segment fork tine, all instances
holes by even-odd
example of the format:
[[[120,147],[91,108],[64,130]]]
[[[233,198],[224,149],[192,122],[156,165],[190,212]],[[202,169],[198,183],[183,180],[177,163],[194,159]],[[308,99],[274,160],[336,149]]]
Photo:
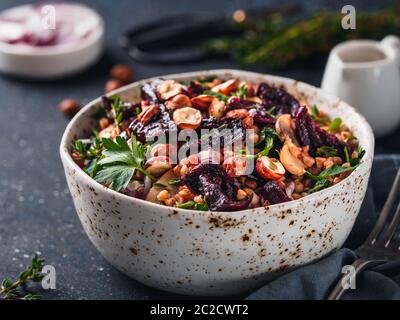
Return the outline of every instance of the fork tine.
[[[377,237],[382,230],[384,226],[386,221],[390,214],[394,205],[400,185],[400,168],[397,172],[396,177],[390,191],[383,208],[375,225],[373,229],[369,235],[366,241],[366,243],[373,245],[376,241]]]
[[[400,220],[400,202],[397,207],[396,211],[388,228],[385,232],[383,236],[383,240],[385,247],[387,247],[396,231],[398,224],[399,226]]]

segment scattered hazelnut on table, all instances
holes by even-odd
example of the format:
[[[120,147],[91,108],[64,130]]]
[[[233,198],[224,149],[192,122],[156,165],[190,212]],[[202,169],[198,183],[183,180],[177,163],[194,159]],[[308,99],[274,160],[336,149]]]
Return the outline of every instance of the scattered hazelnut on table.
[[[115,90],[125,85],[124,84],[122,81],[121,81],[117,79],[112,79],[108,81],[107,82],[105,86],[105,92],[107,93],[111,91]]]
[[[111,70],[111,77],[124,83],[125,84],[127,84],[133,81],[134,76],[133,71],[130,67],[122,64],[117,64],[113,66]]]
[[[64,99],[59,105],[59,107],[60,111],[69,117],[73,117],[80,109],[80,105],[79,104],[76,100],[70,99]]]

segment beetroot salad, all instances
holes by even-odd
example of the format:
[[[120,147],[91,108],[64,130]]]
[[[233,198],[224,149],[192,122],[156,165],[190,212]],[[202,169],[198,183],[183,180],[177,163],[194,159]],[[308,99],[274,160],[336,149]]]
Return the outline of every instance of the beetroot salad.
[[[93,116],[98,120],[91,137],[76,140],[71,149],[71,157],[86,173],[98,182],[109,188],[129,196],[172,207],[208,211],[234,211],[270,205],[295,200],[336,184],[347,177],[359,164],[364,154],[356,138],[339,117],[331,119],[315,106],[306,106],[283,88],[264,83],[255,84],[235,79],[224,80],[213,77],[186,82],[158,79],[141,86],[141,101],[124,101],[117,95],[102,98],[102,104]]]

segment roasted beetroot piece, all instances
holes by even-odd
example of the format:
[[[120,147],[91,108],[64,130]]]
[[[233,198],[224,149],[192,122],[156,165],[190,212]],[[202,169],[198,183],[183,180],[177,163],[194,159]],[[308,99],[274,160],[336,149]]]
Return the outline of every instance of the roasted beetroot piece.
[[[149,83],[144,84],[141,89],[141,98],[150,102],[156,103],[160,103],[160,100],[157,94],[157,86],[163,82],[164,81],[160,79],[156,79]]]
[[[111,111],[112,107],[112,102],[108,97],[104,96],[101,97],[102,101],[103,107],[107,112]]]
[[[268,110],[265,105],[257,104],[255,104],[253,108],[249,110],[249,115],[253,117],[255,122],[262,124],[267,125],[273,126],[275,124],[275,120],[268,112]]]
[[[136,112],[137,108],[141,108],[141,104],[140,102],[134,103],[124,102],[123,105],[127,107],[126,110],[124,110],[122,114],[123,114],[122,120],[127,120],[131,118],[136,116]]]
[[[140,142],[145,142],[147,137],[151,138],[161,134],[161,133],[168,134],[168,132],[172,132],[177,130],[176,125],[172,119],[165,105],[160,104],[160,113],[155,117],[147,124],[145,125],[140,122],[138,118],[134,119],[129,126],[129,128],[136,137]]]
[[[207,88],[205,88],[199,84],[193,81],[190,81],[189,85],[186,90],[186,94],[191,98],[195,96],[202,95],[205,90]]]
[[[279,115],[287,113],[294,115],[300,106],[299,102],[294,97],[284,90],[279,88],[275,88],[265,83],[261,83],[258,88],[257,96],[263,100],[263,104],[268,108],[275,107],[275,112]]]
[[[206,129],[211,129],[218,128],[227,123],[226,122],[223,118],[218,119],[209,117],[203,117],[201,128]]]
[[[134,198],[143,199],[145,198],[145,196],[143,192],[143,188],[141,188],[137,190],[129,190],[128,188],[124,188],[120,190],[121,193]]]
[[[237,97],[230,98],[226,106],[226,110],[229,111],[237,109],[248,109],[254,106],[255,104],[254,102],[242,99]]]
[[[251,201],[251,197],[247,196],[241,200],[236,200],[237,187],[234,184],[233,178],[229,176],[221,165],[217,164],[200,164],[195,167],[183,178],[183,182],[193,193],[203,195],[207,201],[208,206],[210,211],[234,211],[246,209]]]
[[[206,129],[210,129],[211,131],[207,139],[201,139],[200,142],[204,149],[206,149],[212,145],[216,145],[218,140],[221,147],[225,146],[228,147],[232,147],[237,140],[243,141],[246,136],[246,130],[243,125],[240,119],[229,118],[225,117],[220,119],[204,119],[202,123],[201,128]],[[219,129],[217,130],[212,130],[213,129]]]
[[[326,131],[320,128],[316,122],[312,119],[308,112],[306,107],[301,107],[296,114],[295,119],[296,129],[296,133],[298,140],[302,146],[309,146],[309,150],[311,155],[316,156],[316,149],[323,146],[327,146],[335,148],[342,159],[345,160],[344,148],[348,145],[340,140],[334,135],[330,134]]]
[[[262,191],[262,195],[265,201],[266,199],[271,204],[275,204],[289,201],[293,200],[291,198],[287,196],[286,192],[274,181],[268,181],[264,186]]]

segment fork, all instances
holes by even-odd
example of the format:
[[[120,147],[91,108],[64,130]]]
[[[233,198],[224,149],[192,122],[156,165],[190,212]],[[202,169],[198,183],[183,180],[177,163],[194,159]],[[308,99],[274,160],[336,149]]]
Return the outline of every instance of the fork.
[[[390,214],[393,210],[400,186],[400,169],[399,169],[383,208],[375,225],[365,242],[358,248],[355,251],[358,258],[352,265],[354,269],[354,273],[350,275],[347,274],[343,275],[327,298],[329,300],[339,300],[346,290],[342,284],[344,280],[355,277],[365,269],[376,266],[385,262],[392,261],[400,259],[400,241],[393,241],[393,237],[400,222],[400,202],[398,205],[390,222]],[[384,231],[386,223],[389,223],[388,227]]]

